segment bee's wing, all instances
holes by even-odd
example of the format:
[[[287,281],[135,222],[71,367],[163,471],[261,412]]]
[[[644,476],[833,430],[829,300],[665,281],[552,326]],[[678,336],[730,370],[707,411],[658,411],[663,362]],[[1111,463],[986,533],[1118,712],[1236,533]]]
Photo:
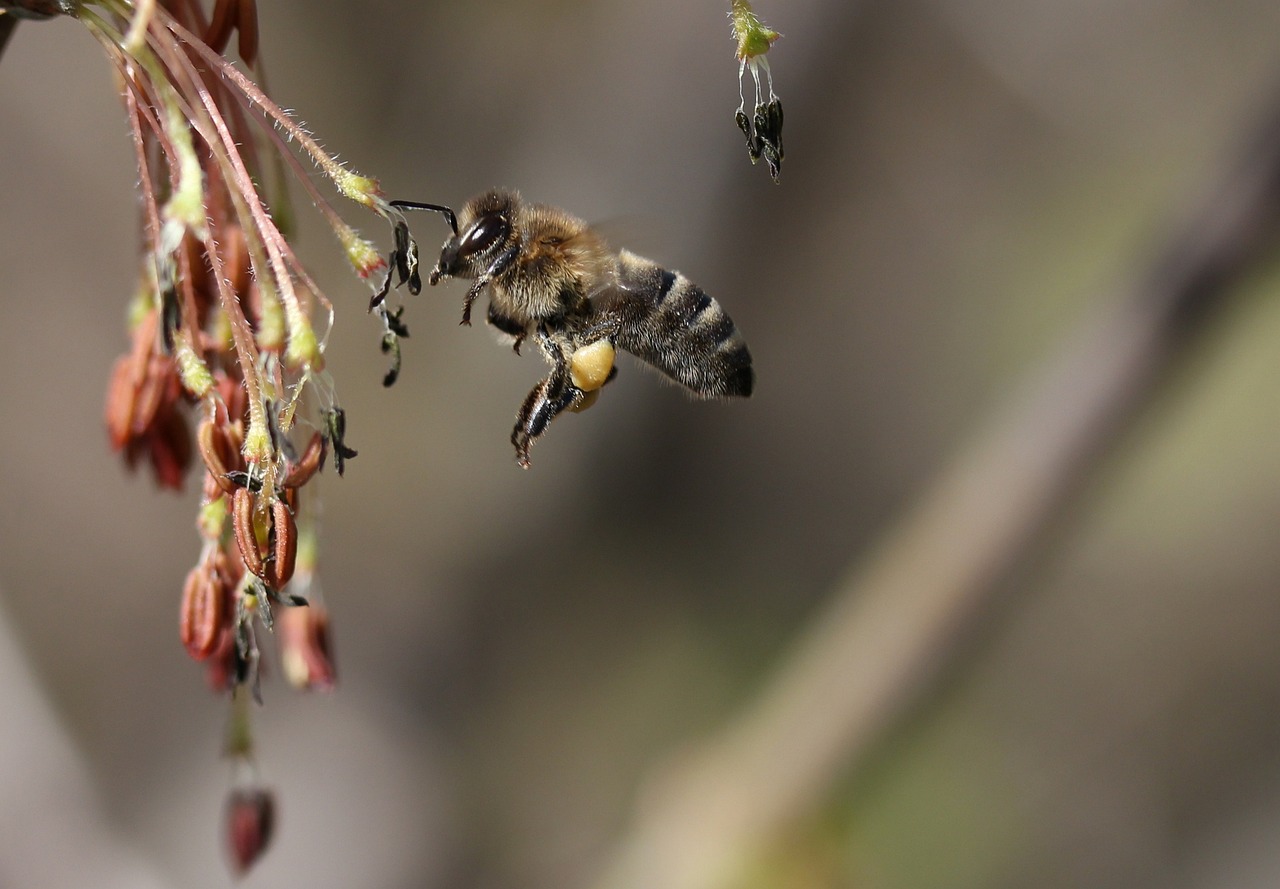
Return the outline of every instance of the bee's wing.
[[[615,344],[644,361],[701,397],[750,396],[754,385],[751,355],[737,327],[717,302],[686,277],[624,250],[618,256],[616,266],[607,284],[591,297],[597,321],[616,326]]]

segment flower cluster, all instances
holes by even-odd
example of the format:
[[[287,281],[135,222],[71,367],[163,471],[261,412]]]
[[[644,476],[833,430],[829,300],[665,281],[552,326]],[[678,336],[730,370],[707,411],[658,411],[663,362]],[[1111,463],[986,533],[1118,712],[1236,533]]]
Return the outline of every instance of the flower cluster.
[[[131,347],[115,364],[107,394],[106,423],[110,442],[130,467],[149,465],[159,486],[180,490],[197,455],[204,473],[197,522],[201,552],[182,589],[179,636],[190,657],[204,664],[212,687],[232,693],[231,756],[238,766],[253,766],[245,690],[258,699],[259,628],[276,633],[284,677],[299,688],[330,689],[337,680],[328,637],[329,621],[315,578],[316,542],[313,498],[304,490],[331,456],[338,475],[356,452],[345,443],[345,418],[323,359],[334,308],[294,254],[290,244],[285,182],[291,172],[330,226],[355,272],[374,292],[370,306],[382,323],[382,347],[394,360],[384,382],[390,386],[399,370],[402,311],[386,305],[394,273],[417,289],[416,248],[400,210],[385,200],[375,180],[350,172],[325,153],[305,129],[270,100],[250,76],[222,55],[234,36],[243,68],[259,75],[257,15],[254,0],[218,0],[207,18],[198,0],[66,0],[59,9],[83,22],[113,63],[121,88],[138,167],[142,234],[139,283],[129,311]],[[235,868],[245,869],[270,834],[270,796],[253,785],[238,790],[227,811]],[[396,245],[387,258],[345,222],[321,192],[304,159],[340,194],[383,216],[392,226]]]
[[[735,122],[746,137],[749,154],[753,163],[764,157],[773,180],[777,185],[784,155],[782,139],[783,112],[781,102],[774,90],[772,76],[766,56],[771,46],[781,35],[762,23],[748,0],[732,0],[732,7],[729,13],[739,66],[740,104],[735,114]],[[751,117],[747,116],[743,82],[747,69],[751,72],[755,89],[754,111]],[[768,98],[764,98],[760,77],[762,70],[765,76]]]

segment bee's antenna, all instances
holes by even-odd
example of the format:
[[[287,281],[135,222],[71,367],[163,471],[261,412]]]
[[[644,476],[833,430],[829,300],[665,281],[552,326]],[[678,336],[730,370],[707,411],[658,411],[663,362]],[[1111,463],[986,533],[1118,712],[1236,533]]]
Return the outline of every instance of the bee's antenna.
[[[391,206],[403,210],[423,210],[442,213],[456,237],[459,233],[456,218],[453,210],[447,206],[408,201],[390,201]]]

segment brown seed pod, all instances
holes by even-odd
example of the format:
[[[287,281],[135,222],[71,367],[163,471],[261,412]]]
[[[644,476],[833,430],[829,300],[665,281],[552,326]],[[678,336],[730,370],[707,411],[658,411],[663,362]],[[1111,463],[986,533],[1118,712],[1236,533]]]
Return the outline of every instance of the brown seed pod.
[[[293,576],[296,561],[297,545],[297,529],[295,520],[288,504],[283,499],[277,499],[272,505],[271,513],[273,522],[271,533],[273,558],[265,566],[264,580],[276,591],[281,590]]]
[[[239,54],[245,63],[250,66],[254,65],[257,56],[259,39],[256,0],[240,0],[238,12],[238,22],[239,36],[237,45]]]
[[[285,488],[298,488],[306,484],[322,466],[327,448],[324,436],[317,430],[313,435],[298,462],[289,468],[288,472],[282,483]]]
[[[329,617],[325,607],[317,602],[304,607],[286,609],[280,616],[278,632],[281,670],[288,681],[296,688],[314,690],[331,690],[336,683],[336,670],[329,633]]]
[[[231,289],[238,296],[244,295],[252,280],[250,272],[250,259],[243,231],[238,225],[228,225],[223,233],[221,257],[223,261],[224,271],[228,277]]]
[[[232,496],[232,525],[238,548],[247,570],[260,578],[264,577],[264,561],[255,530],[254,514],[256,497],[248,488],[238,487]]]
[[[199,426],[197,432],[197,444],[210,478],[224,494],[233,495],[237,486],[228,476],[232,470],[243,471],[243,462],[238,451],[239,422],[220,425],[206,418]]]
[[[216,559],[203,560],[188,575],[184,586],[180,614],[180,639],[190,656],[197,661],[205,660],[216,650],[226,627],[229,610],[225,578],[218,569]]]
[[[199,424],[197,431],[197,445],[208,473],[208,477],[224,494],[234,495],[236,487],[228,477],[228,470],[222,453],[225,449],[225,438],[211,420],[206,419]]]
[[[192,448],[189,428],[182,414],[173,407],[168,407],[157,419],[146,440],[153,470],[158,485],[176,490],[182,489],[186,472],[192,459]]]
[[[264,789],[254,787],[233,789],[228,798],[224,815],[224,824],[231,866],[235,876],[243,875],[258,859],[269,845],[273,832],[275,816],[274,796]]]
[[[247,413],[247,395],[244,384],[241,380],[221,375],[216,386],[218,393],[226,407],[230,428],[234,427],[234,424],[243,420]]]
[[[134,409],[135,393],[134,383],[135,369],[131,356],[125,355],[118,358],[113,368],[108,389],[105,414],[105,420],[111,445],[114,450],[121,450],[129,441]]]
[[[130,432],[135,435],[142,435],[149,429],[163,405],[170,404],[175,400],[170,384],[175,374],[172,360],[163,356],[153,355],[145,365],[145,373],[135,389],[133,409],[130,425]]]

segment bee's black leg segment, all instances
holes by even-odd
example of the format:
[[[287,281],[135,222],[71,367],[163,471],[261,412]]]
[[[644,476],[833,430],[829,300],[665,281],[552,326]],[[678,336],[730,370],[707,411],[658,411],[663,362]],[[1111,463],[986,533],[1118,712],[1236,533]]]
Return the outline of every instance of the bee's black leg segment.
[[[458,228],[455,214],[453,210],[447,206],[418,202],[397,200],[389,202],[391,206],[402,210],[415,210],[439,212],[444,216],[454,235],[458,236]]]
[[[535,340],[550,362],[554,365],[556,374],[563,374],[567,377],[567,370],[569,357],[562,342],[551,335],[547,328],[546,322],[538,325],[534,332]]]
[[[606,338],[611,339],[616,338],[623,326],[624,320],[617,311],[606,310],[598,313],[591,323],[585,330],[582,335],[583,342],[588,344],[597,340]]]
[[[530,468],[529,451],[532,445],[545,431],[548,425],[561,413],[579,403],[585,397],[585,393],[571,383],[566,368],[558,368],[529,393],[518,414],[511,440],[516,450],[517,461],[522,468]]]
[[[526,326],[500,313],[491,300],[488,308],[487,317],[487,323],[497,330],[513,339],[513,348],[516,354],[520,355],[520,348],[527,334]]]
[[[476,279],[464,298],[463,316],[461,322],[462,326],[470,326],[472,305],[483,288],[494,278],[502,274],[518,256],[519,248],[513,246],[499,255],[485,272]]]
[[[493,279],[505,272],[519,254],[519,246],[512,246],[499,255],[485,272],[475,282],[469,290],[465,298],[462,324],[466,326],[470,325],[471,308],[481,289]]]
[[[463,312],[461,321],[461,325],[466,326],[470,326],[471,322],[471,315],[472,307],[481,290],[488,282],[488,277],[481,277],[470,287],[464,298]]]

